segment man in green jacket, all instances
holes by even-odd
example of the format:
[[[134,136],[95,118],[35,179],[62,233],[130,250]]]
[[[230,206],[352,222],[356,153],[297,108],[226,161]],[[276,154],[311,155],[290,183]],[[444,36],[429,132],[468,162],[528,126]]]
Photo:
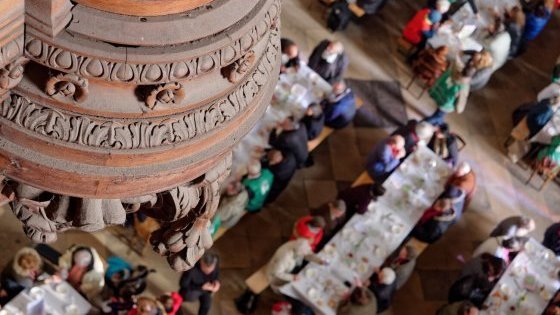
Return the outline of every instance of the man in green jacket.
[[[274,175],[267,169],[261,169],[261,164],[259,160],[254,160],[248,167],[248,174],[247,178],[243,180],[243,185],[246,187],[249,194],[249,201],[247,207],[247,211],[252,212],[260,210],[264,204],[270,190],[272,183],[274,179]]]

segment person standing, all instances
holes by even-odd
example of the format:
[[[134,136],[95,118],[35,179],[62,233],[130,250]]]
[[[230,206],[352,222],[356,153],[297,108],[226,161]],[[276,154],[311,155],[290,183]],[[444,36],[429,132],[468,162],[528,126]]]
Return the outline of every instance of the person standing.
[[[337,82],[342,80],[345,72],[347,69],[349,64],[349,60],[347,56],[344,52],[344,47],[340,41],[323,40],[315,47],[309,59],[308,66],[330,84]]]
[[[207,315],[211,308],[213,294],[219,291],[221,285],[219,279],[219,259],[217,255],[211,252],[206,252],[191,270],[184,272],[181,277],[179,284],[180,288],[179,293],[184,301],[188,301],[191,302],[197,300],[200,302],[200,307],[197,315]]]

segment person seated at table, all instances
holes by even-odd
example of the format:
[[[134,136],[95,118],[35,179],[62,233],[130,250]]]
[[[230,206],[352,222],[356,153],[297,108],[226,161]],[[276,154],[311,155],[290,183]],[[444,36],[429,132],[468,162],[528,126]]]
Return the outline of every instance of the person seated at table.
[[[229,228],[235,225],[244,214],[249,202],[249,195],[247,190],[243,184],[239,181],[233,181],[226,186],[225,193],[221,196],[218,208],[216,214],[220,219],[222,227]]]
[[[337,198],[344,201],[346,205],[346,217],[349,218],[355,214],[364,214],[368,209],[369,204],[373,201],[377,200],[377,197],[383,195],[385,191],[383,186],[379,185],[369,184],[363,184],[354,187],[350,187],[346,189],[339,192]]]
[[[332,89],[332,93],[325,99],[321,103],[325,116],[325,125],[334,129],[340,129],[345,127],[351,123],[356,113],[356,100],[353,92],[342,80],[333,84]]]
[[[453,200],[454,199],[442,197],[435,201],[431,207],[425,211],[419,222],[412,231],[413,238],[414,237],[420,241],[431,244],[439,240],[448,229],[454,224],[455,224],[460,217],[462,210],[459,205],[455,206]]]
[[[485,300],[492,290],[495,285],[495,281],[490,281],[487,277],[478,275],[471,275],[462,277],[452,284],[449,290],[448,297],[448,303],[452,304],[453,303],[465,301],[469,301],[474,304],[477,308],[481,308]]]
[[[294,120],[293,116],[290,116],[279,123],[278,127],[270,133],[269,144],[274,148],[283,152],[289,152],[293,154],[297,162],[298,168],[304,167],[308,161],[309,157],[308,142],[308,134],[305,125],[299,123]]]
[[[439,11],[442,15],[443,19],[442,20],[442,23],[446,18],[448,12],[451,7],[451,2],[453,1],[443,0],[428,0],[427,3],[426,7],[432,9]]]
[[[554,0],[539,0],[536,5],[533,9],[526,12],[526,19],[525,26],[522,38],[521,48],[522,52],[526,49],[528,43],[536,38],[542,31],[550,19],[555,5]]]
[[[273,291],[279,293],[278,289],[282,286],[298,279],[298,276],[294,272],[302,266],[305,260],[316,262],[322,264],[323,262],[321,259],[314,255],[309,242],[307,239],[300,238],[300,239],[291,240],[285,243],[277,249],[270,261],[268,263],[266,269],[266,274]]]
[[[325,219],[320,216],[313,216],[309,215],[303,217],[299,219],[295,222],[292,235],[290,239],[293,240],[301,238],[307,239],[309,242],[312,250],[315,252],[324,235],[324,229],[326,225]]]
[[[429,94],[436,104],[438,108],[433,114],[424,120],[436,126],[440,126],[445,123],[445,116],[449,113],[453,112],[462,113],[465,109],[469,95],[471,78],[474,73],[472,64],[464,66],[457,62],[439,77],[429,91]]]
[[[342,226],[346,219],[346,203],[341,199],[329,202],[319,208],[311,209],[310,212],[310,215],[323,218],[325,225],[323,228],[325,238],[328,238],[338,231]]]
[[[308,140],[312,140],[318,137],[321,133],[324,127],[325,123],[325,115],[323,110],[319,103],[311,103],[307,109],[304,116],[300,121],[306,128],[307,132]]]
[[[474,257],[470,260],[464,265],[462,270],[461,277],[472,275],[487,276],[492,282],[501,276],[500,271],[503,271],[507,268],[506,263],[504,260],[489,253],[481,253],[483,254]]]
[[[434,35],[442,18],[442,13],[435,9],[425,8],[416,13],[412,19],[404,27],[402,35],[405,40],[416,47],[415,51],[408,59],[409,62],[413,61],[424,48],[428,39]]]
[[[342,43],[338,41],[333,41],[325,39],[316,46],[312,52],[308,62],[308,66],[330,84],[341,81],[349,65],[349,60],[344,51],[344,47]]]
[[[261,162],[257,160],[250,161],[248,168],[248,175],[242,182],[246,188],[249,195],[249,200],[246,209],[250,212],[259,211],[263,206],[273,184],[274,176],[270,170],[261,167]]]
[[[179,293],[177,292],[170,292],[162,295],[158,298],[159,301],[163,307],[165,314],[163,315],[182,315],[181,306],[183,299]]]
[[[341,303],[337,311],[336,315],[368,315],[377,314],[377,300],[374,293],[369,289],[361,286],[357,286],[351,293],[349,298]]]
[[[471,201],[476,189],[476,176],[469,163],[465,162],[461,162],[457,167],[454,172],[448,180],[446,184],[446,188],[451,187],[455,187],[465,192],[465,209]]]
[[[41,271],[42,265],[42,261],[40,256],[36,250],[30,247],[24,247],[17,251],[13,259],[5,266],[0,275],[0,305],[4,305],[16,296],[22,291],[26,289],[30,289],[35,283]]]
[[[436,311],[436,315],[479,315],[479,310],[472,302],[468,301],[460,301],[445,305]]]
[[[390,258],[388,263],[389,267],[395,271],[396,277],[396,288],[397,290],[404,286],[412,274],[414,270],[416,264],[416,260],[418,256],[416,251],[413,247],[409,245],[405,245],[400,248],[395,256]]]
[[[220,290],[221,284],[219,278],[219,258],[214,252],[206,252],[193,268],[187,271],[182,274],[179,283],[180,288],[179,293],[185,302],[190,302],[198,300],[200,303],[198,315],[205,315],[209,313],[212,303],[212,295]]]
[[[101,293],[105,284],[104,278],[105,270],[103,261],[97,252],[93,247],[81,246],[74,245],[67,250],[59,259],[58,265],[59,265],[62,278],[75,288],[78,291],[85,295],[88,299],[92,299]]]
[[[481,43],[485,48],[485,49],[491,53],[493,61],[492,69],[495,71],[503,66],[507,62],[509,55],[511,44],[511,36],[506,30],[505,26],[501,17],[496,15],[493,22],[481,33]]]
[[[298,71],[300,64],[299,49],[297,45],[291,40],[287,38],[281,38],[281,68],[280,72],[283,73],[287,71],[288,69],[292,68]]]
[[[428,145],[428,144],[433,136],[436,129],[433,125],[427,122],[423,121],[418,122],[417,120],[413,119],[408,121],[406,125],[400,127],[391,134],[403,136],[405,143],[404,147],[407,155],[415,151],[418,145]]]
[[[376,270],[370,279],[369,289],[373,292],[376,298],[377,302],[377,314],[381,314],[390,308],[394,295],[396,291],[396,275],[394,270],[388,267],[384,267],[386,268]]]
[[[486,86],[494,72],[494,61],[491,52],[487,50],[484,50],[480,52],[474,52],[471,57],[469,61],[472,65],[473,70],[473,74],[470,83],[470,90],[473,91],[479,90]]]
[[[267,167],[273,175],[273,179],[268,196],[267,195],[266,203],[273,202],[288,185],[297,170],[297,163],[295,157],[289,152],[284,152],[274,149],[267,152],[266,157],[266,163]]]
[[[441,158],[451,167],[455,167],[459,156],[459,151],[456,136],[448,131],[448,124],[444,124],[436,128],[431,139],[428,144],[428,148],[429,148]]]
[[[499,238],[500,240],[504,240],[516,237],[527,237],[529,233],[535,230],[536,226],[535,222],[532,218],[525,216],[511,216],[499,222],[497,226],[491,231],[490,236],[491,237]]]
[[[416,59],[412,64],[412,70],[415,76],[423,80],[426,84],[426,86],[430,87],[434,84],[435,80],[445,72],[449,65],[447,58],[449,51],[448,46],[441,46],[435,49],[429,47],[421,51]]]
[[[554,252],[556,256],[560,256],[560,221],[549,226],[546,230],[544,234],[544,238],[542,244],[547,248]]]
[[[523,34],[525,26],[526,17],[522,10],[519,6],[514,6],[512,9],[506,12],[504,22],[506,30],[509,34],[511,38],[511,44],[508,58],[513,58],[518,56],[521,46]]]
[[[116,256],[110,256],[107,261],[108,266],[105,275],[105,286],[100,296],[89,300],[101,308],[106,313],[118,313],[124,310],[129,310],[134,304],[136,297],[144,292],[147,286],[147,278],[150,273],[155,271],[142,265],[138,265],[134,267],[123,259]]]
[[[480,255],[484,253],[488,253],[493,255],[504,260],[509,266],[509,264],[517,254],[518,252],[522,250],[524,246],[528,239],[524,237],[513,237],[508,239],[500,240],[496,238],[491,237],[485,241],[475,249],[472,256],[475,257]]]
[[[393,135],[378,143],[373,149],[368,156],[366,164],[366,170],[371,178],[379,185],[383,183],[390,174],[397,168],[400,163],[400,160],[406,156],[405,143],[405,139],[399,135]]]
[[[164,309],[162,310],[160,305],[157,301],[152,298],[144,296],[140,296],[137,300],[136,304],[134,306],[126,315],[165,315]]]

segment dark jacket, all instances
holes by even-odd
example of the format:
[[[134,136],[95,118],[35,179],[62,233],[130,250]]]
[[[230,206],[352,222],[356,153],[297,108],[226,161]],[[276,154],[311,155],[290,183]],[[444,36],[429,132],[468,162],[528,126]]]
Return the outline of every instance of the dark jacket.
[[[307,145],[308,139],[307,130],[304,124],[300,124],[299,128],[292,130],[283,131],[279,134],[276,134],[276,132],[272,131],[269,142],[271,146],[283,152],[289,152],[293,154],[296,160],[298,167],[302,167],[309,157],[308,144]]]
[[[356,103],[354,94],[348,87],[345,91],[334,100],[325,100],[324,104],[325,124],[327,126],[334,129],[340,129],[345,127],[352,122],[356,113]]]
[[[517,56],[521,45],[523,34],[524,32],[522,27],[513,21],[512,21],[505,23],[506,30],[510,35],[511,39],[511,43],[509,57],[513,57]]]
[[[331,84],[342,80],[349,63],[348,57],[343,53],[338,55],[336,59],[333,63],[329,63],[322,59],[322,54],[326,49],[330,42],[329,40],[324,40],[318,44],[313,51],[309,59],[308,66],[318,74],[324,79]]]
[[[388,0],[358,0],[357,3],[366,13],[371,15],[376,13],[384,7]]]
[[[457,139],[452,133],[447,133],[445,139],[439,139],[434,135],[428,144],[428,147],[437,154],[445,161],[451,165],[455,166],[458,160],[459,154]],[[444,154],[443,150],[438,146],[441,145],[440,141],[444,141],[446,148],[446,154]]]
[[[299,55],[291,59],[284,65],[286,68],[295,67],[299,66],[300,62],[300,58]],[[292,40],[285,38],[281,38],[281,50],[283,54],[285,50],[285,49],[290,46],[295,45],[295,44]]]
[[[550,120],[553,117],[554,113],[551,108],[550,103],[547,99],[541,101],[534,106],[530,108],[527,114],[527,125],[530,132],[529,138],[530,138],[537,134]]]
[[[203,291],[202,287],[205,283],[210,282],[217,281],[219,278],[219,265],[217,265],[213,272],[207,275],[201,271],[200,267],[200,263],[197,263],[194,268],[183,273],[181,276],[179,284],[180,288],[179,294],[184,298],[187,293],[195,291]]]
[[[306,115],[302,118],[301,123],[306,127],[308,138],[308,140],[312,140],[318,137],[322,131],[324,127],[325,123],[325,116],[323,112],[319,113],[321,114],[315,115]]]
[[[347,210],[346,215],[348,218],[356,213],[361,214],[365,213],[369,204],[374,198],[372,191],[372,184],[365,184],[354,187],[350,187],[338,193],[337,199],[342,199],[346,204],[346,208]]]
[[[560,256],[560,223],[555,223],[548,227],[544,235],[543,245],[547,248],[553,251],[556,255],[556,256]]]
[[[274,176],[273,182],[266,200],[267,203],[272,202],[276,199],[283,190],[287,187],[297,168],[297,163],[295,158],[293,154],[289,152],[283,152],[283,159],[280,163],[273,165],[268,164],[267,168],[271,171]]]
[[[471,301],[474,305],[480,308],[484,302],[486,298],[491,291],[495,283],[488,281],[487,277],[483,277],[475,275],[468,275],[457,280],[451,287],[449,291],[448,298],[448,302],[451,303],[467,300]]]

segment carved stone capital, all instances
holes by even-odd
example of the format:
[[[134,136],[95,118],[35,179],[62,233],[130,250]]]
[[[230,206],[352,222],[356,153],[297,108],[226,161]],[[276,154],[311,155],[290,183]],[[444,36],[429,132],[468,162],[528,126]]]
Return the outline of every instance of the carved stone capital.
[[[2,100],[2,97],[20,82],[23,77],[24,70],[23,65],[19,62],[14,62],[1,69],[0,70],[0,100]]]
[[[222,75],[231,83],[236,83],[242,79],[250,70],[256,61],[256,57],[254,51],[250,51],[244,55],[240,58],[231,64],[225,67],[221,70]]]

